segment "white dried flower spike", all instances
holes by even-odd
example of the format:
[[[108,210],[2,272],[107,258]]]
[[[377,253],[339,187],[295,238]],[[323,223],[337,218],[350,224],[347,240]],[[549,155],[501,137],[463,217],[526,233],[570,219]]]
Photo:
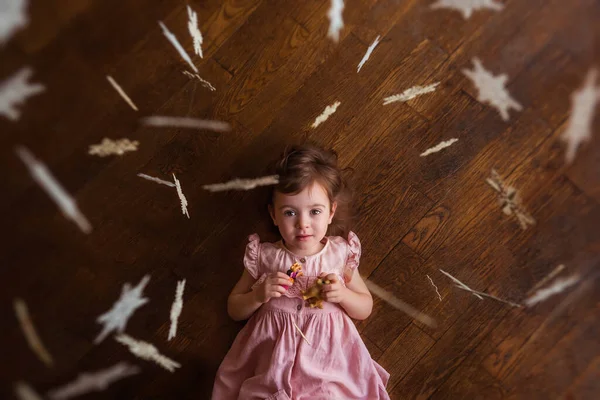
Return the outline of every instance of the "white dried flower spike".
[[[183,303],[183,293],[185,286],[186,281],[185,279],[181,281],[178,281],[176,291],[175,298],[172,304],[170,312],[170,328],[168,336],[169,341],[175,337],[177,333],[178,320],[182,311]]]
[[[210,90],[211,91],[216,91],[216,88],[209,82],[200,77],[197,73],[192,73],[185,70],[181,72],[186,76],[191,79],[197,79],[202,85],[204,87]]]
[[[196,74],[198,70],[187,53],[181,45],[175,35],[169,31],[167,27],[160,20],[159,23],[164,35],[174,47],[180,55],[188,64]]]
[[[230,181],[224,183],[220,183],[208,185],[204,185],[203,189],[213,192],[223,191],[230,190],[250,190],[260,186],[275,185],[279,183],[279,179],[278,175],[272,175],[270,176],[261,177],[253,179],[234,179]]]
[[[504,214],[514,216],[523,230],[527,229],[529,225],[534,225],[535,221],[522,205],[516,189],[506,185],[495,170],[493,168],[491,172],[491,177],[486,179],[486,181],[492,188],[498,192],[498,202]]]
[[[34,71],[29,67],[24,67],[8,78],[0,84],[0,114],[12,121],[17,121],[20,117],[21,113],[17,106],[23,103],[30,97],[44,91],[45,87],[40,84],[30,84],[28,81]]]
[[[141,118],[142,123],[147,126],[162,127],[171,127],[193,129],[202,129],[223,132],[229,131],[231,128],[230,124],[221,121],[211,120],[206,120],[194,118],[182,117],[154,116]]]
[[[481,300],[483,300],[482,296],[510,305],[514,307],[522,307],[521,305],[516,303],[505,300],[481,291],[474,290],[469,287],[448,273],[440,269],[441,272],[452,279],[456,283],[455,286],[463,290],[470,292]]]
[[[182,367],[181,365],[173,360],[159,353],[155,346],[147,342],[137,340],[125,334],[121,334],[115,337],[116,341],[123,344],[129,348],[130,352],[139,358],[149,361],[151,361],[162,367],[170,372],[174,372],[176,368]]]
[[[27,383],[22,381],[18,381],[14,386],[14,390],[16,397],[22,400],[42,400],[42,397]]]
[[[581,88],[572,93],[571,98],[571,111],[567,126],[561,138],[566,143],[567,147],[565,154],[565,160],[567,164],[571,164],[575,158],[577,150],[581,144],[590,140],[592,133],[592,126],[598,102],[600,102],[600,86],[597,86],[598,70],[594,68],[589,71]]]
[[[374,41],[368,48],[365,54],[361,60],[357,68],[357,73],[360,72],[360,71],[366,62],[370,57],[375,47],[379,44],[380,40],[380,36],[377,36],[377,37]]]
[[[14,301],[14,310],[20,325],[28,344],[31,349],[41,361],[45,363],[47,367],[53,366],[53,359],[49,352],[43,344],[32,321],[26,304],[23,299],[17,298]]]
[[[557,279],[554,284],[546,288],[540,289],[530,297],[525,300],[525,304],[529,307],[544,301],[551,297],[564,291],[570,287],[576,284],[580,281],[580,275],[574,275],[561,279]]]
[[[405,90],[402,93],[384,98],[383,105],[387,105],[396,102],[405,102],[428,93],[434,92],[439,84],[441,82],[436,82],[426,86],[415,86]]]
[[[477,100],[482,103],[486,103],[497,109],[503,120],[508,122],[509,118],[509,109],[513,109],[518,111],[522,111],[522,106],[516,100],[512,98],[510,94],[505,87],[509,77],[505,74],[495,76],[485,69],[478,58],[474,58],[472,61],[474,65],[474,70],[463,69],[463,73],[470,79],[478,90]]]
[[[188,4],[187,9],[189,19],[188,24],[188,28],[189,32],[193,39],[194,50],[196,54],[203,58],[203,54],[201,46],[203,42],[203,38],[200,30],[198,26],[198,20],[197,13],[193,11],[191,7]]]
[[[176,187],[176,185],[174,183],[154,177],[142,173],[138,173],[137,176],[143,178],[147,180],[153,181],[157,183],[171,187]]]
[[[442,301],[442,298],[440,293],[439,292],[438,287],[434,284],[433,280],[428,276],[430,275],[426,275],[429,280],[431,284],[435,289],[435,290],[440,302]]]
[[[114,382],[119,380],[139,373],[140,369],[125,362],[121,362],[109,368],[90,373],[82,373],[73,381],[61,387],[52,390],[48,392],[48,396],[53,400],[65,400],[95,391],[101,391],[105,390]]]
[[[419,156],[424,157],[434,153],[436,153],[450,146],[459,140],[455,138],[453,138],[446,141],[443,141],[433,147],[428,149]]]
[[[310,342],[299,327],[298,326],[295,321],[292,320],[293,323],[295,327],[302,337],[307,343],[310,347],[311,343]]]
[[[125,330],[128,320],[138,308],[147,303],[148,299],[142,297],[142,293],[145,287],[148,283],[150,279],[150,275],[145,275],[139,283],[133,289],[129,283],[124,283],[120,297],[110,310],[97,318],[97,322],[104,325],[103,329],[94,342],[96,345],[107,337],[111,332],[115,331],[121,333]]]
[[[106,76],[106,77],[110,84],[125,101],[130,107],[136,111],[138,111],[138,109],[134,102],[131,99],[117,82],[109,75]]]
[[[331,0],[331,5],[327,15],[330,21],[328,33],[328,37],[332,39],[336,44],[339,40],[340,32],[344,26],[342,13],[344,9],[344,0]]]
[[[181,186],[179,181],[173,173],[173,176],[176,187],[177,193],[181,203],[182,213],[188,217],[188,219],[190,218],[189,213],[187,209],[188,203],[186,198],[182,191]]]
[[[27,7],[28,3],[26,0],[2,0],[0,3],[0,46],[5,43],[13,36],[15,32],[28,25]]]
[[[311,126],[313,127],[311,128],[316,128],[321,124],[327,120],[330,116],[334,114],[341,103],[341,102],[337,101],[331,105],[327,106],[323,112],[317,117]]]
[[[129,139],[125,138],[114,140],[108,138],[104,138],[100,144],[90,145],[89,147],[88,154],[93,155],[97,155],[101,157],[112,155],[122,155],[127,152],[137,151],[139,143],[139,141],[130,141]]]
[[[462,14],[465,19],[469,19],[474,11],[481,9],[487,9],[497,11],[503,10],[503,3],[497,3],[496,0],[439,0],[430,6],[431,9],[436,9],[443,8],[454,9],[458,11]]]
[[[15,151],[20,158],[27,167],[34,180],[43,188],[57,205],[65,217],[75,222],[83,233],[89,234],[92,230],[91,225],[85,216],[80,211],[75,201],[64,189],[60,184],[52,175],[46,166],[35,158],[33,154],[25,146],[17,146]]]

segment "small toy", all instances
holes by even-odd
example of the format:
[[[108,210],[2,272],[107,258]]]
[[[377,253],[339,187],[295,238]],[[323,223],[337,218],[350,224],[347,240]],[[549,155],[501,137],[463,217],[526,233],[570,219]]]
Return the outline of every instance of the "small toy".
[[[303,275],[302,268],[301,264],[295,263],[294,263],[286,273],[290,278],[293,286],[294,283],[296,278]],[[288,286],[287,286],[283,285],[286,290],[290,287]]]
[[[318,278],[316,282],[313,286],[302,292],[302,298],[308,302],[311,308],[317,307],[321,309],[323,308],[323,299],[321,296],[322,285],[332,283],[328,280],[323,280],[322,278]]]

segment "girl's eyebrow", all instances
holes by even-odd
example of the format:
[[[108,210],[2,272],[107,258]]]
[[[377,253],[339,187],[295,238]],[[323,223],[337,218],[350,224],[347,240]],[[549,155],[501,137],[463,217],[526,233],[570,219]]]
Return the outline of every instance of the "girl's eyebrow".
[[[320,207],[325,208],[325,205],[319,204],[312,204],[314,205],[310,205],[309,208]],[[295,207],[288,205],[283,205],[279,207],[280,210],[286,208],[290,208],[294,209]]]

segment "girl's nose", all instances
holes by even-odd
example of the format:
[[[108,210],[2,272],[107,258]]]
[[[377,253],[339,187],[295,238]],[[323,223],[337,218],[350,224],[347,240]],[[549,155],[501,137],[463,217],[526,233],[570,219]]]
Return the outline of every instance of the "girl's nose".
[[[309,218],[308,218],[304,216],[300,216],[297,221],[297,227],[300,228],[308,227],[309,225]]]

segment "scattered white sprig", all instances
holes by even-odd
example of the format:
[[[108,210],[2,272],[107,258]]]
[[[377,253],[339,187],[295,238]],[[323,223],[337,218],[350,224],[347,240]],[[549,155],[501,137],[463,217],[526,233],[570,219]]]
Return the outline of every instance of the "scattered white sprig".
[[[550,297],[562,292],[574,285],[580,281],[580,276],[576,274],[572,276],[561,279],[557,279],[554,284],[546,288],[541,289],[536,292],[531,296],[524,301],[527,307],[531,307],[538,303],[544,301]]]
[[[28,383],[21,381],[15,383],[14,388],[15,395],[21,400],[42,400],[42,398]]]
[[[528,293],[532,292],[536,290],[540,287],[545,285],[545,284],[551,280],[561,272],[564,270],[565,266],[564,264],[560,264],[546,276],[531,288],[528,292]]]
[[[124,283],[120,298],[109,311],[103,314],[97,318],[97,322],[104,325],[103,329],[94,342],[96,345],[107,337],[112,331],[123,332],[129,319],[138,308],[148,302],[148,299],[142,297],[142,292],[150,279],[150,275],[145,275],[135,288],[132,289],[130,283]]]
[[[90,145],[89,147],[88,154],[93,155],[97,155],[101,157],[112,155],[122,155],[127,152],[137,151],[139,143],[139,141],[132,141],[126,138],[114,140],[107,138],[103,138],[102,142],[99,144]]]
[[[23,103],[30,97],[44,91],[45,87],[39,83],[32,84],[28,82],[29,79],[33,73],[33,70],[29,67],[24,67],[8,78],[0,84],[0,115],[3,115],[10,120],[16,121],[20,118],[21,112],[17,107],[19,104]]]
[[[177,193],[181,203],[182,213],[188,217],[189,220],[190,216],[189,213],[187,209],[188,203],[186,198],[182,191],[181,186],[179,181],[176,177],[174,173],[173,176],[176,187]]]
[[[508,121],[510,117],[508,112],[511,108],[517,111],[522,111],[522,105],[513,98],[505,87],[509,77],[505,73],[495,76],[490,72],[484,68],[481,62],[478,58],[473,58],[474,70],[463,69],[463,74],[469,78],[478,91],[477,100],[482,103],[487,103],[498,111],[501,117],[504,121]]]
[[[175,298],[170,311],[170,328],[168,336],[169,341],[175,337],[177,333],[177,329],[178,321],[180,315],[182,311],[183,303],[183,293],[186,281],[185,279],[181,281],[178,281],[176,291]]]
[[[293,324],[300,334],[309,345],[311,345],[310,341],[309,341],[301,330],[295,322],[295,321],[292,320]]]
[[[196,73],[192,73],[188,71],[185,70],[181,72],[191,79],[197,79],[202,85],[204,87],[210,90],[211,91],[216,91],[216,88],[209,82],[205,80]]]
[[[520,227],[524,230],[530,225],[534,225],[536,221],[527,211],[521,203],[521,201],[515,188],[512,187],[505,184],[498,173],[493,168],[491,172],[491,177],[486,179],[486,181],[492,188],[498,192],[498,201],[504,214],[509,216],[511,215],[515,217],[519,223]]]
[[[468,291],[470,291],[474,295],[481,300],[483,300],[483,297],[477,293],[472,289],[450,274],[440,269],[441,272],[450,278],[460,287]]]
[[[484,299],[481,296],[493,299],[494,300],[510,305],[514,307],[522,307],[521,305],[510,301],[504,300],[495,296],[491,295],[487,293],[475,290],[472,289],[448,273],[440,269],[440,271],[449,277],[457,283],[455,286],[461,289],[469,292],[477,297],[482,300]]]
[[[433,287],[434,287],[438,297],[441,303],[442,299],[441,294],[439,292],[438,287],[434,284],[433,280],[428,276],[430,275],[426,275],[430,282]]]
[[[155,346],[147,342],[137,340],[125,334],[120,334],[114,337],[116,341],[128,347],[131,353],[141,359],[154,362],[170,372],[174,372],[176,368],[181,367],[181,364],[159,353],[159,352]]]
[[[171,187],[176,187],[175,183],[169,181],[163,180],[159,178],[153,177],[142,173],[138,173],[137,176],[143,178],[147,180],[153,181],[157,183]]]
[[[374,294],[394,307],[407,314],[412,318],[417,320],[430,327],[435,328],[437,324],[434,319],[411,306],[393,295],[384,289],[367,279],[363,279],[368,289]]]
[[[189,32],[193,39],[194,50],[196,54],[203,58],[203,54],[201,46],[203,42],[203,38],[200,30],[198,26],[198,20],[197,13],[193,11],[191,7],[188,4],[187,9],[189,19],[188,24],[188,28]]]
[[[458,11],[462,14],[465,19],[469,19],[472,14],[474,10],[483,9],[488,9],[496,11],[499,11],[503,9],[503,3],[498,3],[494,0],[439,0],[430,6],[431,9],[435,9],[444,8],[454,9]]]
[[[109,82],[117,92],[130,106],[130,107],[136,111],[138,111],[137,107],[131,99],[117,82],[109,75],[105,76]]]
[[[430,93],[435,91],[440,82],[436,82],[426,86],[415,86],[410,88],[399,94],[391,96],[384,98],[383,105],[387,105],[396,102],[405,102],[425,94]]]
[[[0,11],[0,45],[2,45],[9,40],[16,31],[24,27],[28,24],[29,20],[27,13],[28,0],[5,0],[1,2]]]
[[[95,391],[101,391],[105,390],[114,382],[119,380],[140,373],[139,367],[129,365],[125,362],[121,362],[109,368],[91,373],[83,373],[78,376],[77,379],[61,387],[52,390],[48,392],[48,396],[54,400],[65,400],[88,393]]]
[[[42,342],[37,332],[29,314],[27,306],[23,299],[19,298],[15,298],[13,304],[15,313],[28,344],[31,349],[41,361],[45,363],[47,367],[53,366],[53,358]]]
[[[331,115],[335,113],[341,102],[337,101],[331,105],[327,106],[323,112],[317,117],[311,126],[313,127],[311,128],[315,128],[317,127],[328,119]]]
[[[330,21],[328,33],[328,37],[332,39],[336,43],[339,41],[340,31],[344,26],[343,20],[344,0],[331,0],[331,5],[328,11],[327,15]]]
[[[250,190],[255,188],[259,186],[274,185],[278,184],[279,180],[278,175],[272,175],[270,176],[266,176],[253,179],[234,179],[224,183],[220,183],[207,185],[203,185],[203,189],[213,192],[223,191],[230,190]]]
[[[229,131],[231,128],[230,124],[220,121],[196,119],[197,118],[179,117],[157,116],[149,116],[141,119],[141,121],[144,125],[158,127],[171,127],[195,129],[203,129],[221,132]]]
[[[37,160],[31,152],[25,146],[17,146],[15,150],[19,157],[27,167],[32,177],[48,194],[55,202],[66,218],[70,219],[76,223],[83,233],[89,234],[92,230],[92,226],[78,208],[75,201],[64,189],[60,184],[52,175],[46,166],[42,162]]]
[[[424,152],[419,155],[423,157],[430,155],[430,154],[438,152],[450,146],[459,140],[457,138],[453,138],[446,141],[441,142],[435,146],[428,149]]]
[[[170,32],[163,22],[159,21],[159,24],[162,30],[164,35],[174,47],[178,52],[183,59],[187,62],[194,72],[198,73],[198,70],[187,53],[181,45],[178,40],[174,34]]]
[[[588,73],[582,87],[571,94],[571,110],[566,129],[561,136],[561,140],[566,142],[567,148],[565,154],[565,160],[567,164],[571,164],[575,158],[577,150],[582,143],[590,140],[592,133],[592,125],[595,114],[595,110],[600,99],[600,87],[596,83],[598,76],[598,69],[592,68]]]
[[[377,36],[377,37],[373,42],[368,48],[365,54],[358,65],[357,70],[357,74],[361,70],[363,66],[369,58],[370,58],[371,54],[375,48],[380,42],[380,36]]]

